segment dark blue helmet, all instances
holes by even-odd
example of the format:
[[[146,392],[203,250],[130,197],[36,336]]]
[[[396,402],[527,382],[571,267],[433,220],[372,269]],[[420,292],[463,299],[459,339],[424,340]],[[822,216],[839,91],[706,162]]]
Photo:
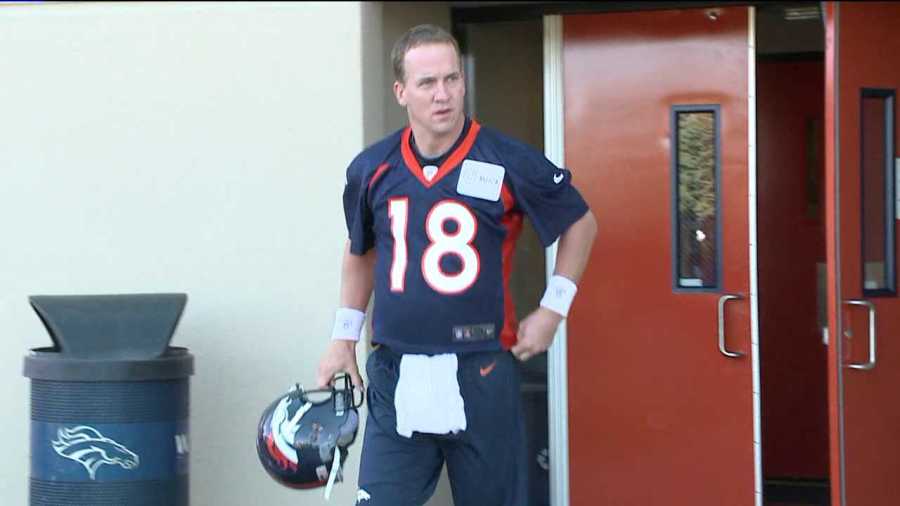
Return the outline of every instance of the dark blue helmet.
[[[330,485],[341,480],[340,468],[348,455],[346,448],[355,441],[359,420],[357,409],[362,403],[361,391],[358,403],[348,376],[344,375],[336,380],[330,389],[306,390],[297,385],[288,392],[280,396],[263,411],[258,427],[257,442],[257,452],[263,467],[273,479],[285,486],[304,489],[327,486],[326,495],[330,493]]]

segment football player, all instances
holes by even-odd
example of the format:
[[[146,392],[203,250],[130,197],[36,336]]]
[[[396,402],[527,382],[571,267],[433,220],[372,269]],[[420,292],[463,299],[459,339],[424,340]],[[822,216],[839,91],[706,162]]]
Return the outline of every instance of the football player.
[[[363,328],[366,307],[374,290],[372,353],[367,361],[368,413],[359,474],[359,505],[423,505],[433,492],[445,461],[456,505],[519,506],[525,503],[527,466],[517,363],[547,350],[574,297],[596,233],[596,220],[572,182],[572,173],[549,162],[540,152],[464,115],[465,85],[458,44],[450,34],[436,26],[422,25],[409,30],[394,46],[392,57],[396,101],[407,110],[409,125],[364,150],[348,166],[343,201],[349,238],[343,255],[340,303],[329,348],[319,363],[318,382],[322,387],[338,372],[348,372],[357,388],[363,388],[354,350]],[[509,286],[513,249],[525,216],[529,219],[545,247],[559,239],[556,268],[539,306],[517,325]]]

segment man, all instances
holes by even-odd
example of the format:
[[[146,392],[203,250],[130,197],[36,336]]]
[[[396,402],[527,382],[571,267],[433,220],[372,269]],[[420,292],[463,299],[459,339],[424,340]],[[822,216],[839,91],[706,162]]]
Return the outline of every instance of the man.
[[[341,306],[336,315],[333,340],[320,363],[317,382],[324,387],[336,373],[347,371],[356,387],[363,388],[354,353],[374,286],[373,342],[377,347],[367,361],[369,414],[361,456],[358,503],[368,506],[422,505],[431,497],[445,460],[456,505],[464,506],[519,506],[525,503],[526,458],[517,364],[549,348],[557,327],[568,311],[596,233],[596,220],[571,182],[571,172],[556,167],[537,151],[467,118],[463,110],[465,87],[457,41],[441,28],[425,25],[413,28],[397,41],[392,52],[396,101],[407,109],[409,126],[364,150],[349,166],[343,201],[349,237],[342,261]],[[524,215],[529,218],[545,247],[559,238],[556,268],[540,305],[517,326],[508,285],[513,249]]]

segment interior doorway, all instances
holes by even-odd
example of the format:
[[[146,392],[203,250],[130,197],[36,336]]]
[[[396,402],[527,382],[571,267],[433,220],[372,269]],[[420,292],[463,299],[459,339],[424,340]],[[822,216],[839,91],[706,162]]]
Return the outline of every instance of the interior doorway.
[[[829,459],[827,350],[823,330],[827,326],[824,176],[824,30],[819,5],[808,3],[757,6],[756,26],[757,154],[757,211],[762,463],[765,504],[771,506],[829,505]]]

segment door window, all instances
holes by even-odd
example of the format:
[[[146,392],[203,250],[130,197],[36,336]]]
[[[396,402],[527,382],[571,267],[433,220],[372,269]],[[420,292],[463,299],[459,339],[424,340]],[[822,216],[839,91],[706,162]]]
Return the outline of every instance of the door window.
[[[719,216],[719,109],[718,105],[690,106],[681,105],[672,107],[673,157],[674,215],[675,288],[679,290],[714,290],[719,287],[720,271]]]
[[[894,184],[893,145],[894,90],[865,89],[861,91],[861,116],[860,120],[861,150],[862,226],[863,292],[865,296],[882,295],[893,295],[895,291],[894,258]]]

